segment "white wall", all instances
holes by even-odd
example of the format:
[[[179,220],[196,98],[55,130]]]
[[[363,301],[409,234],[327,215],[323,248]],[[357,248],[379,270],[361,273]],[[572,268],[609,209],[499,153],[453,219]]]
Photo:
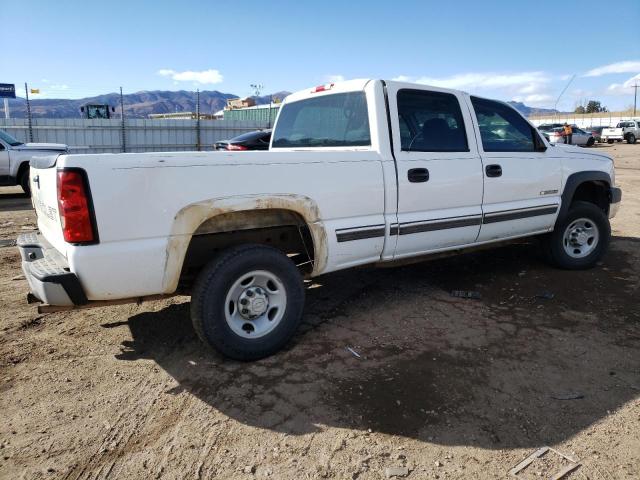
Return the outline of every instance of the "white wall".
[[[604,113],[597,116],[591,116],[575,114],[559,114],[554,116],[536,117],[530,117],[529,120],[536,126],[543,124],[554,123],[565,123],[574,124],[581,128],[585,128],[595,126],[607,126],[615,127],[616,124],[621,121],[625,121],[634,119],[634,116],[622,116],[619,114],[612,114]],[[640,117],[635,117],[639,119]]]
[[[122,122],[118,119],[102,119],[98,120],[78,119],[32,119],[33,142],[60,143],[69,145],[73,153],[116,153],[122,151]],[[196,151],[197,120],[139,119],[128,119],[125,124],[126,152],[168,151]],[[215,120],[200,120],[200,135],[202,150],[211,150],[214,143],[221,140],[228,139],[246,132],[267,127],[264,122],[250,121]],[[0,128],[24,143],[29,141],[28,120],[23,118],[7,119],[1,118]]]

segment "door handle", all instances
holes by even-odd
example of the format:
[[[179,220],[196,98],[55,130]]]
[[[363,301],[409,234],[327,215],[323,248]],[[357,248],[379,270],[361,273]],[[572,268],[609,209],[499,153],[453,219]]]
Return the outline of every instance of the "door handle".
[[[491,164],[493,165],[487,165],[485,169],[486,175],[488,177],[500,177],[502,174],[502,170],[501,166],[496,164]]]
[[[413,183],[417,183],[426,182],[429,180],[429,173],[428,169],[424,168],[416,168],[408,170],[408,178],[409,182]]]

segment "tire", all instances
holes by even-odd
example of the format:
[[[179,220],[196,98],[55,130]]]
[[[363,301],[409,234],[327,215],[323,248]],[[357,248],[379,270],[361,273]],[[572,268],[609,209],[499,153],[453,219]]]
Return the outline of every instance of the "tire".
[[[612,139],[608,139],[607,142],[609,144],[613,144],[614,142],[614,140]]]
[[[557,222],[553,232],[543,238],[543,248],[546,258],[557,267],[570,270],[578,270],[592,268],[603,256],[606,252],[610,242],[611,232],[609,220],[604,211],[594,204],[582,201],[572,203],[565,217]],[[575,246],[568,240],[572,238],[572,231],[575,235]],[[581,228],[583,233],[577,233]],[[590,244],[588,238],[593,238]]]
[[[194,329],[202,341],[222,354],[235,360],[248,361],[264,358],[280,350],[291,338],[301,321],[304,304],[304,292],[303,281],[298,269],[291,259],[275,248],[254,244],[249,244],[230,248],[222,252],[202,269],[192,291],[191,314]]]
[[[587,142],[586,146],[589,147],[593,147],[593,146],[595,143],[595,139],[592,137],[590,137]]]
[[[29,179],[29,175],[30,171],[28,166],[22,172],[18,180],[21,187],[23,191],[27,196],[31,195]]]
[[[634,134],[630,133],[629,135],[628,133],[627,140],[626,138],[628,144],[635,144],[636,142],[636,138]]]

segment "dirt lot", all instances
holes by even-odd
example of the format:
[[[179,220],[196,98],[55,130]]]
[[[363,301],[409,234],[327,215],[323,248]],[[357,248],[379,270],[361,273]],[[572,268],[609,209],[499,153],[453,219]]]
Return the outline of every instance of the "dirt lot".
[[[506,478],[510,469],[540,447],[549,446],[581,463],[567,478],[614,479],[640,477],[640,145],[597,146],[615,156],[618,168],[617,183],[623,187],[623,205],[613,224],[614,237],[609,254],[598,268],[584,272],[557,271],[542,263],[533,245],[520,245],[391,269],[360,269],[327,275],[309,285],[304,326],[286,351],[260,362],[243,364],[223,359],[201,346],[189,321],[188,297],[136,306],[123,306],[40,316],[24,302],[28,285],[22,277],[17,249],[0,247],[0,409],[0,478],[129,479],[170,478],[385,478],[389,467],[408,467],[408,478]],[[35,226],[30,202],[13,189],[0,190],[0,239],[10,239]],[[551,451],[519,474],[517,478],[545,478],[571,463]],[[481,300],[453,298],[451,289],[479,290]]]

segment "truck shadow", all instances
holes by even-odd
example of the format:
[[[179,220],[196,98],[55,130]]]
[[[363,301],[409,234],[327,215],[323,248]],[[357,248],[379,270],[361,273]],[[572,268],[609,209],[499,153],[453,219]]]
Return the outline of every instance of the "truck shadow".
[[[469,445],[492,449],[532,447],[564,441],[640,395],[640,311],[637,307],[640,238],[615,238],[603,265],[585,272],[557,271],[545,265],[530,246],[519,245],[392,269],[358,269],[327,275],[308,286],[304,325],[286,350],[272,357],[252,364],[225,360],[200,344],[189,322],[189,303],[172,305],[158,312],[141,313],[127,319],[133,340],[124,344],[119,360],[152,359],[180,384],[171,393],[186,391],[232,418],[247,425],[293,434],[307,433],[329,426],[375,431],[449,445]],[[482,299],[467,299],[450,296],[450,290],[478,291]]]
[[[11,192],[0,193],[0,212],[6,211],[27,210],[31,210],[32,208],[31,197],[21,192],[19,193]]]

